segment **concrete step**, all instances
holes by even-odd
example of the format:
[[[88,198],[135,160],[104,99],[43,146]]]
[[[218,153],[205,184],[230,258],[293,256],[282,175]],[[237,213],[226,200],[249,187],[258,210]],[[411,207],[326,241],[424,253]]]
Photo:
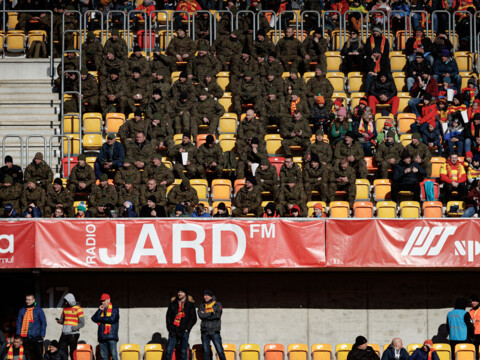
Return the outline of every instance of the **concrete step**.
[[[0,103],[0,114],[5,116],[10,115],[16,115],[21,114],[25,116],[40,115],[54,115],[60,113],[60,102],[54,102],[47,104],[43,105],[39,104],[28,106],[24,105],[20,106],[14,103],[10,104]]]
[[[0,122],[7,122],[7,121],[11,124],[16,124],[17,122],[24,126],[24,122],[32,123],[34,126],[42,122],[51,121],[60,123],[58,114],[17,114],[4,114],[0,112]]]
[[[31,94],[33,93],[52,94],[52,87],[48,84],[44,85],[44,84],[33,85],[17,84],[14,85],[10,84],[0,84],[0,94],[7,94],[11,93],[20,94]]]
[[[52,93],[35,93],[37,92],[29,93],[20,93],[13,91],[8,93],[0,93],[0,102],[7,103],[15,101],[16,102],[38,104],[42,103],[43,104],[47,102],[59,102],[58,94]]]

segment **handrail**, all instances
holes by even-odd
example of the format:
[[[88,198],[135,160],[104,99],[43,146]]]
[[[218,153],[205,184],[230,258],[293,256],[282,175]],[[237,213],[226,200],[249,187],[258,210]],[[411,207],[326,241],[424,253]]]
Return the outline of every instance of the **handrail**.
[[[390,50],[393,50],[393,41],[390,41],[391,37],[390,38],[391,28],[391,23],[390,25],[392,15],[396,14],[397,13],[404,14],[404,25],[405,37],[407,33],[407,27],[408,29],[407,23],[407,19],[408,17],[406,12],[402,10],[393,10],[388,13],[387,19],[388,27],[387,25],[388,31],[388,37],[390,44]]]
[[[340,41],[343,45],[343,39],[342,34],[343,32],[342,15],[340,12],[341,11],[333,10],[327,10],[329,11],[324,11],[322,14],[322,36],[325,37],[325,16],[326,16],[331,13],[335,13],[338,14],[339,22],[339,27]]]
[[[63,121],[64,117],[68,115],[72,116],[73,115],[78,115],[75,113],[64,113],[64,94],[72,94],[78,96],[78,114],[80,124],[82,119],[82,109],[81,102],[82,90],[81,92],[82,86],[82,82],[81,75],[80,71],[76,70],[67,70],[63,73],[75,73],[78,75],[79,87],[79,91],[70,91],[64,92],[64,82],[62,77],[61,100],[61,108],[62,130],[62,136],[63,134]],[[79,138],[81,141],[82,129],[79,123],[79,128],[78,132]],[[82,143],[80,140],[79,147],[79,153],[83,152],[82,151]]]
[[[128,21],[127,24],[127,40],[128,38],[127,46],[129,52],[133,49],[133,44],[130,44],[130,21]],[[133,14],[142,14],[144,18],[145,19],[147,18],[147,14],[145,11],[141,10],[133,10],[128,12],[128,19],[130,19],[132,13]],[[149,35],[147,25],[149,20],[144,20],[144,35],[145,39]],[[146,47],[145,50],[146,54],[147,52],[147,59],[151,50],[151,46],[150,39],[148,39],[146,44],[150,44],[150,48]],[[149,14],[148,17],[150,16]]]
[[[167,43],[169,38],[169,29],[170,23],[169,18],[169,14],[167,11],[163,10],[156,10],[151,13],[155,15],[153,17],[149,15],[149,27],[151,32],[154,28],[153,24],[154,22],[155,26],[155,32],[159,34],[160,33],[159,26],[157,23],[158,19],[158,14],[162,13],[165,14],[166,22],[166,34],[167,38],[165,43]],[[153,23],[152,22],[152,17],[153,19]]]
[[[43,140],[43,153],[46,157],[47,149],[47,145],[45,136],[41,135],[30,135],[26,138],[25,157],[26,159],[30,159],[29,152],[29,147],[30,139],[33,138],[42,138]],[[23,153],[23,148],[22,151]]]
[[[4,155],[4,157],[6,153],[5,150],[6,146],[5,145],[6,139],[11,138],[19,139],[20,141],[20,166],[23,170],[24,166],[23,151],[23,139],[21,136],[17,135],[4,135],[2,139],[2,152]]]
[[[434,28],[433,23],[435,16],[435,14],[439,13],[443,13],[447,14],[448,18],[448,24],[449,38],[450,40],[451,32],[451,23],[450,12],[446,10],[435,10],[434,12],[433,10],[431,17],[432,21],[431,38],[432,40],[434,37],[434,33],[435,29]],[[438,18],[437,21],[438,23]]]
[[[360,38],[363,42],[364,29],[363,24],[364,20],[364,16],[363,12],[359,11],[351,10],[349,10],[345,12],[343,16],[344,32],[344,36],[342,44],[344,44],[346,41],[347,36],[346,33],[346,29],[348,28],[347,23],[347,15],[350,13],[356,13],[360,14],[361,19],[360,34]]]
[[[255,14],[250,10],[241,10],[237,12],[236,16],[236,20],[235,29],[238,30],[239,23],[239,19],[241,14],[246,14],[243,16],[250,15],[252,16],[253,23],[252,21],[253,33],[253,40],[255,40],[256,28]]]
[[[368,33],[369,29],[372,34],[372,29],[370,29],[370,16],[377,13],[388,18],[388,14],[385,14],[384,12],[376,10],[372,10],[367,12],[366,23],[367,35]],[[386,24],[385,20],[382,25],[383,27],[383,34],[385,34],[385,22]]]
[[[424,14],[426,17],[426,22],[425,20],[426,25],[425,28],[425,33],[427,37],[429,33],[429,13],[423,10],[415,10],[410,12],[409,17],[408,37],[409,39],[412,35],[412,31],[413,25],[412,19],[413,15],[418,14],[416,13]]]
[[[88,10],[84,13],[83,24],[86,24],[83,28],[83,39],[86,39],[87,35],[87,25],[89,22],[88,20],[89,14],[91,19],[92,18],[90,14],[92,14],[93,15],[100,14],[100,19],[101,37],[102,45],[103,43],[103,29],[104,27],[103,14],[101,11],[97,10]],[[80,47],[81,45],[81,39],[82,41],[81,37],[79,40]]]
[[[274,18],[274,35],[275,43],[276,45],[277,37],[277,17],[276,13],[272,10],[262,10],[257,13],[257,17],[256,20],[257,24],[260,24],[260,17],[262,14],[271,13]]]
[[[472,35],[473,27],[472,21],[473,19],[472,15],[469,11],[465,10],[458,10],[453,13],[453,42],[453,51],[455,54],[457,48],[456,43],[456,23],[455,18],[457,14],[466,14],[469,18],[469,35],[470,33],[469,40],[469,51],[472,52],[473,48],[473,39]]]
[[[129,22],[129,16],[127,19],[127,16],[123,11],[119,10],[111,10],[107,12],[106,24],[106,28],[105,35],[108,40],[109,37],[110,21],[110,15],[112,14],[119,13],[123,18],[123,32],[124,36],[127,29],[126,23]],[[130,37],[128,35],[127,40],[127,47],[129,50],[129,44],[128,42]],[[103,38],[104,35],[102,30],[102,36],[101,41],[102,39],[102,44],[104,43]]]
[[[230,14],[231,19],[230,24],[230,31],[232,32],[234,31],[234,27],[233,22],[234,17],[233,13],[229,10],[219,10],[215,12],[214,23],[213,21],[214,35],[214,40],[216,40],[217,36],[217,24],[216,15],[220,13],[220,14],[225,13]],[[220,17],[222,17],[221,15]]]
[[[296,24],[295,26],[296,36],[298,36],[299,24],[299,15],[296,11],[290,10],[285,10],[287,11],[282,11],[279,15],[278,19],[279,21],[279,25],[278,27],[280,31],[279,33],[280,39],[282,36],[281,37],[282,26],[282,15],[285,14],[285,15],[290,13],[294,14]],[[302,31],[301,38],[302,39],[301,41],[303,42],[303,33]]]
[[[212,23],[213,14],[209,11],[205,10],[197,10],[199,11],[195,11],[193,15],[192,25],[193,29],[191,36],[190,36],[194,42],[195,41],[196,33],[195,20],[197,16],[196,17],[197,14],[208,13],[209,17],[209,39],[210,47],[213,43],[213,38],[211,29],[213,28]]]
[[[67,135],[62,134],[60,135],[54,135],[50,136],[49,143],[49,165],[52,169],[52,148],[53,148],[52,144],[52,140],[56,138],[60,138],[61,140],[61,157],[63,157],[63,139],[67,139],[67,146],[68,166],[69,170],[70,168],[71,147],[70,143],[72,139],[67,136]],[[80,143],[81,145],[81,141],[79,141]]]
[[[171,26],[170,28],[171,34],[169,38],[167,36],[167,42],[168,40],[167,46],[167,48],[169,43],[173,37],[174,27],[174,16],[177,14],[183,14],[181,13],[187,14],[187,16],[188,36],[191,37],[191,15],[188,11],[184,10],[176,10],[171,13]]]

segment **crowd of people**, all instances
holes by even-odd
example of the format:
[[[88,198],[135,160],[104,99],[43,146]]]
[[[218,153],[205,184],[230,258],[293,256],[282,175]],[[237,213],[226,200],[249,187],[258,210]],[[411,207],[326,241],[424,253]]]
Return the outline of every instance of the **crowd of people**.
[[[3,332],[0,332],[0,358],[7,360],[60,360],[75,359],[75,351],[79,342],[80,330],[86,326],[84,313],[71,292],[63,296],[63,310],[56,322],[62,326],[60,339],[49,342],[44,356],[45,337],[47,324],[44,312],[36,302],[34,294],[28,294],[25,299],[26,305],[19,310],[16,325],[16,335],[11,343],[7,345]],[[164,345],[166,360],[171,360],[175,349],[177,359],[189,360],[189,336],[197,320],[197,314],[201,321],[200,328],[204,360],[212,360],[213,356],[210,343],[213,343],[219,360],[226,360],[221,335],[221,319],[223,311],[222,305],[216,298],[212,290],[206,288],[203,292],[203,302],[196,308],[194,300],[185,287],[179,287],[176,296],[171,298],[166,313],[166,328],[168,332],[168,340]],[[469,343],[477,349],[480,344],[480,298],[476,295],[471,295],[469,300],[458,297],[453,308],[446,316],[446,321],[452,360],[456,359],[455,345]],[[100,306],[91,319],[98,326],[97,337],[100,349],[100,358],[118,360],[118,348],[120,321],[120,309],[113,305],[109,294],[105,293],[100,296]],[[400,338],[396,337],[383,352],[381,360],[439,360],[432,340],[428,339],[409,355]],[[347,360],[380,360],[379,351],[370,346],[367,339],[360,335],[356,339],[347,356]],[[476,360],[480,359],[478,351],[474,350]],[[467,306],[471,306],[470,311],[466,310]]]

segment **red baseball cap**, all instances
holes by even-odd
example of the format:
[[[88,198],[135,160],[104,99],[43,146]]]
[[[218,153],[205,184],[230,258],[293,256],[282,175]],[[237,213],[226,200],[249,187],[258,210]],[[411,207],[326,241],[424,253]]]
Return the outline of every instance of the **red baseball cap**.
[[[106,293],[103,293],[101,296],[100,300],[102,301],[110,299],[110,295]]]

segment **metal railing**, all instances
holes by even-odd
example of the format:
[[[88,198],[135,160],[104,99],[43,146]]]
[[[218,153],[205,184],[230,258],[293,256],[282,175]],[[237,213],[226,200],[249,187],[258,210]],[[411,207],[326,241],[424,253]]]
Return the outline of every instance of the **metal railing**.
[[[255,40],[255,35],[257,30],[256,27],[255,14],[252,12],[254,11],[246,10],[241,10],[237,12],[235,20],[235,29],[238,30],[239,28],[239,20],[241,16],[251,16],[252,18],[252,27],[254,38]],[[241,15],[244,14],[246,15]]]
[[[170,41],[173,37],[174,27],[175,19],[175,15],[178,14],[186,14],[187,18],[187,24],[188,36],[192,37],[191,36],[191,16],[189,12],[185,10],[176,10],[171,13],[171,17],[170,24],[171,22],[170,33],[171,31],[170,37]]]
[[[214,18],[213,20],[213,15],[210,11],[204,10],[199,10],[194,12],[193,16],[192,25],[193,29],[192,34],[189,34],[193,41],[195,41],[196,37],[196,25],[195,27],[197,15],[199,15],[207,13],[209,16],[209,39],[210,47],[213,43],[213,35],[211,29],[213,29],[213,24]]]
[[[435,15],[440,14],[446,14],[448,18],[448,29],[449,35],[448,33],[449,38],[449,40],[452,35],[451,32],[451,21],[450,12],[446,10],[436,10],[432,12],[431,18],[432,22],[431,35],[431,39],[433,39],[435,34],[433,33],[435,32],[434,23],[436,23],[438,28],[438,16]]]
[[[387,18],[387,22],[388,34],[387,39],[389,39],[390,44],[390,50],[393,50],[393,41],[390,41],[391,37],[391,18],[397,14],[403,14],[404,28],[405,38],[407,35],[407,30],[408,26],[407,21],[408,17],[406,12],[402,10],[394,10],[389,12]],[[394,34],[393,39],[395,39],[396,35],[397,34]]]
[[[20,142],[20,166],[23,170],[24,166],[23,147],[23,139],[21,136],[17,135],[4,135],[2,139],[2,149],[3,157],[1,158],[5,158],[6,152],[6,140],[9,139],[18,139]]]
[[[152,45],[150,41],[150,36],[147,25],[148,25],[149,21],[144,19],[144,41],[147,41],[148,46],[144,48],[147,53],[147,58],[150,53],[152,48]],[[132,51],[133,47],[133,44],[131,44],[130,30],[131,24],[130,26],[130,21],[127,21],[127,47],[128,51]],[[128,13],[128,19],[130,19],[131,15],[141,14],[144,18],[145,19],[147,18],[147,14],[145,11],[133,10],[129,12]],[[142,47],[140,43],[139,45],[141,47]]]
[[[48,156],[49,161],[48,163],[51,168],[53,168],[53,162],[52,164],[53,157],[52,153],[53,145],[53,140],[56,139],[60,139],[60,146],[61,150],[60,157],[64,156],[63,146],[64,142],[63,140],[67,139],[67,153],[68,161],[67,159],[68,167],[68,177],[70,173],[70,165],[71,151],[72,147],[71,143],[73,140],[66,135],[51,135],[49,141],[49,158]],[[81,139],[79,142],[80,142],[81,145]]]
[[[412,35],[413,21],[412,19],[415,14],[420,14],[423,16],[425,16],[425,32],[426,36],[429,36],[429,13],[425,12],[427,11],[419,10],[415,10],[417,11],[411,11],[409,15],[409,24],[410,26],[408,28],[408,37],[409,39]]]
[[[344,13],[343,18],[344,34],[344,38],[345,42],[347,40],[346,29],[348,28],[347,23],[347,18],[348,14],[360,14],[360,24],[361,22],[360,31],[360,38],[363,42],[364,36],[364,29],[363,25],[364,21],[364,14],[360,11],[349,10]]]
[[[47,150],[47,144],[45,136],[41,135],[30,135],[26,137],[25,156],[26,159],[30,159],[30,153],[29,155],[30,147],[30,139],[35,138],[41,138],[43,141],[43,152],[44,156],[46,156]]]
[[[234,17],[235,17],[231,11],[229,10],[219,10],[215,12],[214,25],[213,23],[214,29],[214,40],[216,40],[217,36],[217,22],[219,22],[222,20],[217,21],[216,17],[218,13],[219,14],[225,13],[230,15],[230,31],[233,32],[234,30]]]
[[[457,46],[456,42],[457,38],[456,27],[456,21],[455,19],[458,13],[460,16],[461,14],[465,15],[466,14],[469,18],[469,47],[469,51],[472,52],[474,48],[473,42],[474,36],[472,36],[473,30],[473,18],[472,14],[468,11],[464,10],[465,11],[458,10],[460,11],[455,11],[453,14],[453,20],[454,18],[453,25],[453,52],[455,53]]]

